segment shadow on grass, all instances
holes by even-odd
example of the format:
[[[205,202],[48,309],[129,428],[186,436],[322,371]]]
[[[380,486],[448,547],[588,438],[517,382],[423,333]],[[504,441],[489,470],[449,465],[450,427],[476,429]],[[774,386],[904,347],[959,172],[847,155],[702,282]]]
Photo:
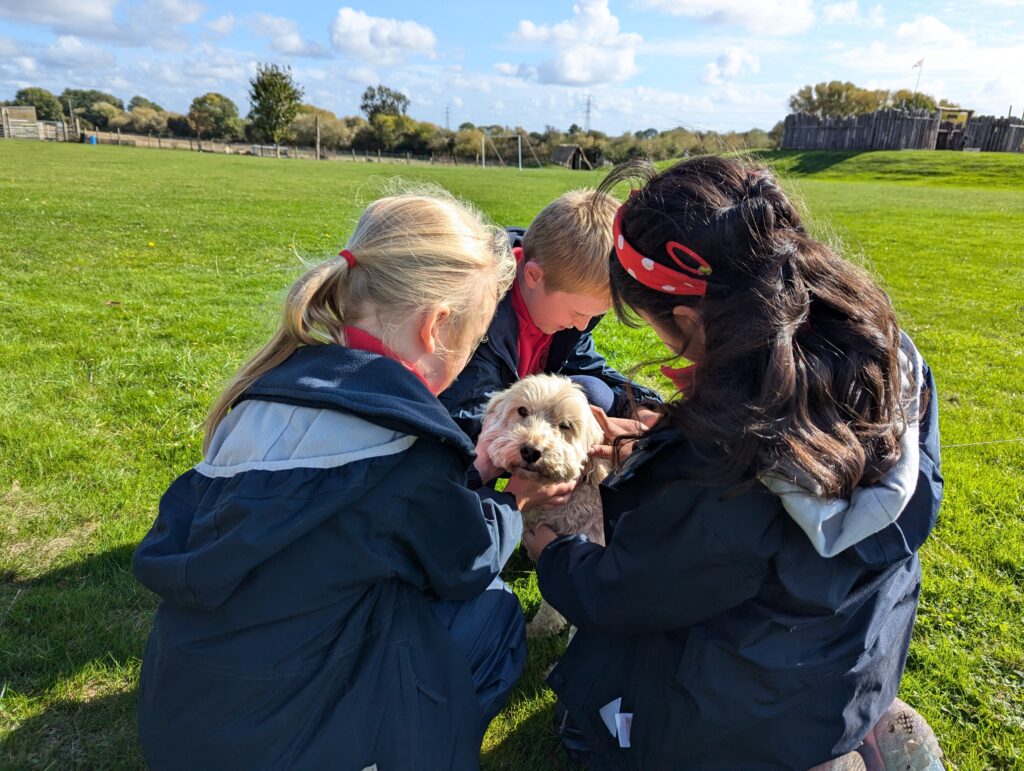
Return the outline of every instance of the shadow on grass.
[[[0,575],[0,687],[7,691],[0,705],[0,719],[9,730],[0,746],[0,768],[136,768],[142,766],[135,738],[136,675],[155,606],[155,599],[136,582],[130,571],[132,546],[123,546],[83,557],[70,564],[32,578],[20,578],[15,574]]]
[[[0,679],[9,689],[27,696],[41,696],[57,683],[71,677],[93,662],[106,667],[113,665],[122,667],[140,659],[156,605],[156,598],[136,582],[130,570],[131,556],[134,546],[125,545],[103,552],[82,557],[70,564],[32,578],[19,578],[15,575],[0,576],[1,605],[0,628]]]
[[[66,700],[51,703],[43,712],[20,723],[0,744],[0,768],[23,769],[141,769],[145,767],[136,742],[135,704],[136,695],[134,690],[129,693],[120,693],[83,702]]]
[[[781,150],[777,151],[753,151],[751,154],[770,164],[781,172],[798,176],[813,175],[824,171],[834,166],[857,156],[866,151],[859,150],[837,151],[805,150]]]

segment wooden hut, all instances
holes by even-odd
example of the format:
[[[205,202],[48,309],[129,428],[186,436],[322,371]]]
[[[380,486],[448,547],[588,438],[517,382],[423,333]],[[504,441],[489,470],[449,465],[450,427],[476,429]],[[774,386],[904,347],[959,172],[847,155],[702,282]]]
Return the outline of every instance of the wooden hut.
[[[551,156],[552,162],[572,170],[580,170],[586,168],[588,171],[593,169],[582,148],[577,144],[563,144],[556,147]]]
[[[0,111],[0,137],[7,138],[41,139],[34,106],[1,106]]]

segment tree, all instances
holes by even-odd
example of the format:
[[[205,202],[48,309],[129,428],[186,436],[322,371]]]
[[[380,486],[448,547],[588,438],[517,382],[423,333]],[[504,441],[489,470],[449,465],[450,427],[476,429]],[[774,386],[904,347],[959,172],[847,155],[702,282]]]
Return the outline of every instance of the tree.
[[[140,106],[111,120],[110,127],[123,129],[140,134],[154,134],[159,136],[166,134],[168,127],[168,113]]]
[[[790,98],[790,107],[793,112],[807,113],[821,117],[844,117],[854,114],[858,111],[857,102],[853,97],[857,87],[851,82],[832,81],[819,83],[814,86],[806,85]]]
[[[350,146],[355,131],[344,121],[337,118],[333,112],[309,104],[300,106],[299,113],[292,123],[290,129],[297,143],[306,146],[311,146],[315,144],[317,118],[320,125],[320,139],[322,148],[337,149]]]
[[[221,94],[213,92],[209,92],[192,100],[187,119],[189,125],[196,135],[197,139],[201,140],[204,134],[210,138],[234,139],[242,134],[241,120],[238,113],[237,106],[227,97]]]
[[[289,66],[282,68],[275,64],[257,65],[256,75],[250,79],[249,97],[252,107],[248,116],[255,126],[269,137],[275,145],[277,156],[280,157],[280,144],[290,136],[291,125],[299,110],[303,93],[303,89],[294,83]]]
[[[190,136],[192,129],[187,117],[177,113],[166,113],[167,125],[167,133],[172,136],[185,137]]]
[[[87,118],[99,129],[108,129],[112,128],[111,122],[124,114],[123,110],[112,104],[101,101],[93,103],[87,110],[86,113]]]
[[[456,155],[460,157],[479,157],[480,152],[484,135],[479,129],[474,128],[472,129],[461,129],[456,134],[453,148]]]
[[[391,115],[396,116],[405,115],[409,104],[409,98],[400,92],[383,85],[375,87],[369,87],[363,92],[360,109],[367,117],[367,121],[372,121],[376,115]]]
[[[915,93],[907,89],[892,92],[882,89],[873,90],[860,88],[850,82],[831,81],[805,86],[790,98],[789,105],[793,112],[810,114],[825,118],[844,117],[872,112],[887,108],[936,110],[936,99],[929,95],[921,93]]]
[[[92,126],[102,129],[107,128],[109,118],[113,117],[108,109],[104,108],[97,110],[95,105],[102,103],[116,108],[115,116],[124,111],[124,102],[115,96],[97,90],[65,89],[60,95],[59,100],[65,109],[70,105],[74,112]]]
[[[50,92],[44,88],[30,87],[19,90],[15,96],[14,105],[34,106],[38,120],[53,121],[61,120],[64,112],[60,101]]]
[[[132,97],[128,104],[128,110],[130,111],[140,107],[149,109],[161,113],[166,112],[162,107],[148,99],[140,95],[137,95]]]
[[[912,91],[909,89],[902,89],[892,93],[890,97],[890,101],[893,107],[910,110],[917,109],[921,109],[934,112],[938,106],[937,100],[933,97],[925,93]]]

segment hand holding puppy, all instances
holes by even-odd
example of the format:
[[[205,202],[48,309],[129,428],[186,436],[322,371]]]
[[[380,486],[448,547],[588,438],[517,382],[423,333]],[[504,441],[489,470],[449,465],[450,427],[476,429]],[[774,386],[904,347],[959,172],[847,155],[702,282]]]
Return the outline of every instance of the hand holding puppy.
[[[576,486],[576,481],[552,483],[543,479],[525,477],[513,473],[504,491],[510,493],[516,498],[518,510],[523,511],[532,508],[553,509],[563,505],[567,502]]]
[[[486,484],[498,477],[504,471],[492,462],[489,451],[490,441],[490,435],[484,431],[479,437],[475,448],[476,456],[474,460],[474,466],[481,479],[482,483]]]
[[[615,447],[615,440],[621,436],[629,436],[641,434],[655,424],[661,415],[650,410],[638,409],[635,413],[635,418],[616,418],[608,416],[601,408],[594,406],[589,407],[604,432],[605,443],[591,447],[590,452],[591,457],[595,457],[616,462],[623,459],[629,455],[635,445],[634,441],[620,443],[616,451]]]
[[[526,528],[523,533],[522,542],[526,549],[531,560],[536,562],[545,547],[558,537],[558,534],[548,526],[544,524],[540,524],[533,528]]]

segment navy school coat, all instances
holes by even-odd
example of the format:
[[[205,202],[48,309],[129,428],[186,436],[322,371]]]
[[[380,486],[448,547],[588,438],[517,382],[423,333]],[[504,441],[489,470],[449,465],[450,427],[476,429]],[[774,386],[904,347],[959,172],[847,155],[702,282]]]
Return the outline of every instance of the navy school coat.
[[[654,431],[602,488],[608,547],[597,546],[578,536],[559,537],[543,551],[536,566],[542,595],[579,629],[548,681],[610,767],[638,769],[805,769],[855,749],[895,697],[906,659],[921,583],[918,549],[934,525],[942,493],[935,383],[926,367],[922,370],[931,399],[919,427],[919,456],[908,476],[916,482],[896,520],[829,558],[822,557],[776,496],[761,484],[741,495],[724,499],[719,491],[679,479],[679,471],[705,463],[691,444],[672,431]],[[631,749],[620,749],[598,714],[601,707],[621,697],[621,711],[633,713]]]
[[[456,381],[438,397],[457,423],[475,443],[480,432],[484,408],[490,396],[506,389],[519,380],[518,357],[519,324],[512,303],[512,293],[508,292],[499,304],[486,336]],[[606,383],[615,395],[612,416],[624,417],[631,413],[629,395],[639,404],[662,401],[657,393],[634,383],[611,367],[596,350],[591,333],[603,317],[594,317],[584,332],[571,328],[554,333],[544,371],[551,374],[592,376]],[[521,246],[525,230],[517,228],[506,228],[512,247]]]
[[[133,567],[137,579],[162,597],[143,661],[138,708],[141,745],[149,768],[345,769],[477,768],[484,725],[467,662],[428,605],[432,598],[466,600],[482,593],[519,543],[522,524],[511,495],[466,488],[466,472],[473,458],[473,446],[427,389],[401,365],[387,358],[334,345],[304,347],[253,385],[218,429],[206,459],[176,480],[163,497],[156,522],[135,553]]]

